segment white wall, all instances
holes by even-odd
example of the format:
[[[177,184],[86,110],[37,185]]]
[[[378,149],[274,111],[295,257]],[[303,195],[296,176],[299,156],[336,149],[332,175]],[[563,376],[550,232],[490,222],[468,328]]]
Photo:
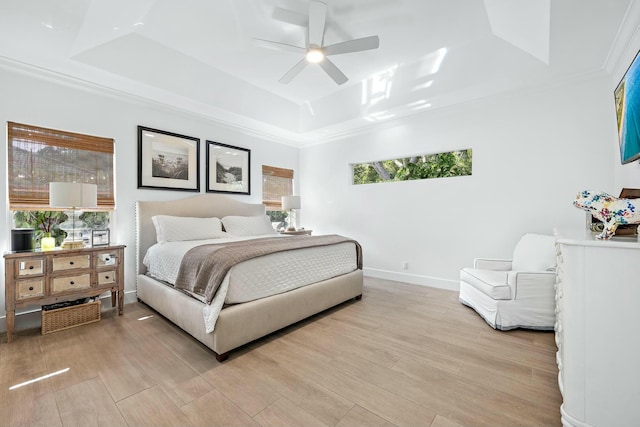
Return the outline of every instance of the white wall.
[[[516,241],[525,231],[551,233],[554,226],[579,227],[584,225],[585,213],[571,206],[576,194],[581,189],[596,188],[613,192],[612,166],[617,150],[615,141],[611,138],[615,120],[609,77],[603,74],[589,76],[562,86],[524,93],[511,93],[453,108],[427,112],[369,131],[325,144],[302,149],[300,159],[302,208],[300,212],[301,225],[320,233],[338,233],[356,238],[363,245],[365,274],[421,284],[457,289],[459,268],[472,265],[473,257],[484,256],[509,258]],[[473,148],[473,176],[463,177],[351,186],[350,164],[468,148]],[[403,261],[409,262],[409,270],[402,270]]]
[[[611,73],[610,90],[612,93],[624,75],[636,55],[640,49],[640,34],[638,21],[640,23],[640,4],[636,3],[631,5],[625,21],[621,27],[620,35],[613,50],[617,54],[609,61],[615,65],[611,65]],[[614,164],[615,186],[616,190],[611,194],[618,195],[621,188],[640,188],[640,162],[636,161],[625,165],[621,164],[619,153],[615,159]],[[617,141],[618,136],[614,127],[612,137]]]
[[[314,234],[337,233],[357,238],[364,247],[365,274],[456,289],[459,268],[470,265],[475,256],[508,257],[519,236],[526,231],[550,233],[553,226],[583,226],[585,215],[570,204],[579,189],[596,188],[615,193],[618,189],[613,172],[618,156],[610,75],[598,75],[535,92],[513,93],[447,109],[429,111],[329,143],[298,150],[243,131],[176,110],[98,90],[87,90],[49,78],[27,75],[0,67],[0,123],[14,121],[114,138],[116,142],[116,190],[117,204],[111,241],[126,244],[126,289],[128,300],[135,296],[135,251],[134,208],[136,200],[164,200],[186,197],[195,193],[137,189],[137,124],[201,138],[201,192],[205,186],[204,140],[208,139],[252,149],[252,196],[235,196],[250,203],[261,201],[261,164],[296,169],[296,184],[303,199],[299,225],[314,229]],[[467,148],[473,148],[473,176],[456,178],[351,186],[349,164]],[[10,221],[5,210],[0,210],[0,222],[5,228],[0,235],[0,247],[9,248]],[[0,292],[0,330],[4,328],[4,292]],[[6,170],[0,186],[0,197],[6,201]],[[0,164],[6,165],[6,150],[0,151]],[[409,262],[409,270],[402,271],[402,261]]]
[[[137,126],[141,125],[200,138],[201,193],[205,191],[205,140],[210,140],[251,149],[251,196],[233,196],[245,202],[259,203],[262,199],[261,165],[265,164],[298,170],[298,149],[263,139],[249,133],[171,109],[142,101],[106,93],[101,90],[86,90],[67,83],[62,84],[52,77],[46,78],[24,74],[0,67],[0,125],[12,121],[82,133],[114,138],[116,153],[116,209],[112,226],[111,241],[127,245],[125,256],[125,290],[128,300],[135,297],[135,201],[140,200],[164,200],[188,197],[196,193],[176,191],[137,189]],[[0,210],[0,249],[9,250],[11,221],[5,208]],[[6,149],[0,151],[0,162],[4,171],[0,188],[0,197],[6,201]],[[4,286],[0,291],[0,329],[4,331]],[[1,133],[0,139],[2,146],[6,147],[6,131]],[[4,264],[1,263],[0,277],[4,277]]]

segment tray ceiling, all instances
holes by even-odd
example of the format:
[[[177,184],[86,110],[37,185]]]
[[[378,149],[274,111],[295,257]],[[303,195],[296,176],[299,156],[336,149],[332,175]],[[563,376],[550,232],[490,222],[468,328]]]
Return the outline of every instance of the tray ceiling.
[[[251,42],[255,37],[304,47],[309,0],[177,0],[15,0],[0,2],[0,55],[4,63],[30,67],[158,102],[301,144],[407,115],[420,113],[506,91],[546,84],[602,69],[630,0],[557,0],[327,0],[326,44],[374,35],[381,37],[379,49],[334,56],[332,60],[350,80],[339,87],[318,66],[308,66],[288,85],[277,82],[300,58],[299,54],[262,48]]]

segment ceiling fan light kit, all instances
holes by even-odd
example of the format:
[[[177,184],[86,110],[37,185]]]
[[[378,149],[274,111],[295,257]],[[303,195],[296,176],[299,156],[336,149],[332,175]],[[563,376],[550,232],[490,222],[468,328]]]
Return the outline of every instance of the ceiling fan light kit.
[[[319,0],[311,0],[309,8],[308,41],[306,48],[268,40],[253,39],[260,46],[280,50],[304,53],[304,58],[293,66],[278,82],[286,84],[290,82],[310,63],[317,63],[338,86],[349,80],[336,65],[327,58],[327,56],[375,49],[379,47],[379,36],[372,36],[341,42],[326,46],[323,45],[325,29],[327,5]]]
[[[318,63],[322,61],[325,57],[325,54],[323,50],[318,48],[309,48],[306,54],[306,60],[309,62],[314,63]]]

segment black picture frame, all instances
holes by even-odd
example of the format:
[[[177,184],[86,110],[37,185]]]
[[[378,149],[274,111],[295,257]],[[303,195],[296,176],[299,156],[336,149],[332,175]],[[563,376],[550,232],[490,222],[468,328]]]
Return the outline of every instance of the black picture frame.
[[[91,232],[91,246],[93,247],[108,246],[110,243],[110,229],[92,229]]]
[[[138,126],[138,188],[200,192],[200,138],[192,137],[142,126]]]
[[[251,168],[250,155],[250,150],[246,148],[238,147],[207,140],[206,143],[206,192],[239,194],[250,195]]]

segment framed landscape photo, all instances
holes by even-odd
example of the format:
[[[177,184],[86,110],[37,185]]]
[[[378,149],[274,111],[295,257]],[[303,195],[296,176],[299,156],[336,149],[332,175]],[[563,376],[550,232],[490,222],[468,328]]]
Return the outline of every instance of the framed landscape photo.
[[[138,126],[138,188],[148,188],[200,192],[199,176],[200,172],[200,154],[199,150],[200,140],[196,138],[141,126]]]
[[[245,148],[231,146],[212,141],[206,141],[206,192],[212,192],[242,194],[250,195],[250,150]]]

